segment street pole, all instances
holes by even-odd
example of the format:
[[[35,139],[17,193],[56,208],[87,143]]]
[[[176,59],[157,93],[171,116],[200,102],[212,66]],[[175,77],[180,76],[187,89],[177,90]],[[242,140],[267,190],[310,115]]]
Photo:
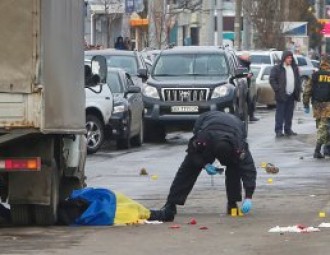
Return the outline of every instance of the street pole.
[[[214,15],[215,11],[215,0],[209,0],[209,18],[208,39],[208,44],[211,46],[215,45],[214,44],[215,21]]]
[[[240,50],[241,48],[241,16],[242,4],[242,0],[236,0],[235,17],[234,27],[235,35],[235,39],[234,43],[236,50]]]
[[[222,46],[223,44],[223,0],[218,0],[217,3],[218,4],[217,9],[217,26],[218,42],[218,46]]]
[[[316,18],[319,19],[321,18],[321,10],[320,12],[321,8],[320,6],[321,4],[321,0],[316,0],[315,3],[315,10]]]

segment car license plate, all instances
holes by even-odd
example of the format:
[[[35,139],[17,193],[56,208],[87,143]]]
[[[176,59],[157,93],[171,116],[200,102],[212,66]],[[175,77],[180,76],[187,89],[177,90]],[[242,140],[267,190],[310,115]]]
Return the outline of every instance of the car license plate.
[[[198,106],[172,106],[171,108],[171,112],[198,112],[199,108],[198,110]]]

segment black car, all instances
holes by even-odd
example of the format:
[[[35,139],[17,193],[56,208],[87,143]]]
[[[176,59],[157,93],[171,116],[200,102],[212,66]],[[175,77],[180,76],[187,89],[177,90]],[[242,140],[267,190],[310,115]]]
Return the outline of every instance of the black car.
[[[134,51],[120,50],[112,49],[106,49],[102,50],[97,50],[85,51],[85,59],[90,59],[96,55],[101,55],[105,57],[107,61],[108,67],[119,68],[123,69],[130,75],[134,82],[134,84],[139,86],[142,88],[148,77],[148,70],[143,58],[139,51]]]
[[[226,48],[197,46],[176,47],[162,51],[157,58],[154,64],[149,78],[143,89],[143,99],[145,107],[145,137],[150,140],[164,140],[166,133],[166,128],[171,127],[186,127],[190,128],[201,113],[212,110],[224,111],[239,116],[246,124],[247,129],[248,117],[247,98],[248,92],[246,76],[247,70],[239,67],[238,60],[234,52]]]
[[[130,75],[122,69],[116,68],[108,68],[107,82],[114,97],[114,105],[112,114],[109,123],[112,137],[116,139],[116,144],[118,149],[126,149],[130,147],[130,145],[137,146],[141,146],[143,142],[143,109],[144,109],[142,97],[141,88],[135,85]]]

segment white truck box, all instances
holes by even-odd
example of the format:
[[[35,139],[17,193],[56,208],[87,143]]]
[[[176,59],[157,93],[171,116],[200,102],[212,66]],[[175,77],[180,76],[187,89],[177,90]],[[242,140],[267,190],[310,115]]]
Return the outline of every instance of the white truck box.
[[[83,20],[83,0],[0,0],[0,33],[1,37],[0,58],[0,131],[11,132],[34,132],[64,134],[81,133],[85,132],[85,101],[83,73],[83,28],[80,24]]]

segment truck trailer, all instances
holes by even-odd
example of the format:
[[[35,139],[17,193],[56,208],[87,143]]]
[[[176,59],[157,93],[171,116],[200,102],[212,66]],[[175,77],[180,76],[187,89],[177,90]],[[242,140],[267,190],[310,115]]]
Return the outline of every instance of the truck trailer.
[[[2,201],[10,204],[11,218],[12,222],[17,225],[51,225],[57,222],[57,210],[59,202],[67,197],[73,189],[84,187],[85,178],[84,167],[86,158],[84,68],[84,21],[84,0],[0,0],[0,33],[1,37],[0,58],[0,196]]]

